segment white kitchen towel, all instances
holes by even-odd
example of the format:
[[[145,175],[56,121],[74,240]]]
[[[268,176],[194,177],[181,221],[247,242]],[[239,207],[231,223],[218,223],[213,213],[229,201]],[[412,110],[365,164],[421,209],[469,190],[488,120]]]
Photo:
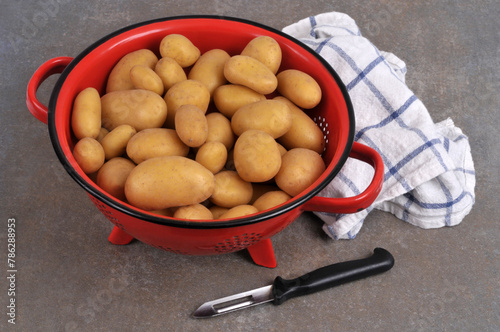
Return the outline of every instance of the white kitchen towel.
[[[362,35],[354,20],[345,13],[331,12],[304,19],[283,29],[285,33],[295,37],[310,47],[329,62],[346,86],[354,108],[356,124],[355,140],[376,150],[384,160],[384,182],[380,195],[368,209],[352,214],[315,213],[325,222],[323,229],[333,239],[353,239],[359,232],[367,215],[374,209],[388,211],[404,221],[422,228],[433,228],[458,225],[470,211],[474,203],[475,172],[468,138],[448,119],[436,124],[432,120],[426,107],[405,84],[406,64],[393,54],[381,51]],[[365,163],[349,158],[337,176],[319,195],[330,197],[348,197],[361,193],[372,179],[373,169]]]

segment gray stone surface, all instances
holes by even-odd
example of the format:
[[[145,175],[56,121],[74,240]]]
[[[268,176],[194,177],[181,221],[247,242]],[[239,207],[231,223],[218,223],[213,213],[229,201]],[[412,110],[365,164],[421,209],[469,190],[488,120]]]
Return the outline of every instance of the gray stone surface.
[[[500,161],[498,156],[499,130],[499,2],[486,0],[458,1],[287,1],[283,0],[251,1],[111,1],[41,0],[37,1],[2,1],[0,16],[0,100],[2,104],[0,111],[0,233],[2,270],[0,281],[0,330],[37,331],[264,331],[500,331],[499,173]],[[136,241],[126,246],[113,246],[106,240],[112,226],[93,205],[85,193],[67,174],[54,153],[46,126],[31,115],[24,104],[27,81],[41,63],[56,56],[75,56],[95,40],[126,25],[159,17],[190,14],[212,14],[242,17],[280,29],[302,18],[327,11],[345,12],[357,21],[364,35],[382,50],[394,53],[407,63],[407,83],[424,103],[436,122],[451,117],[470,139],[477,174],[476,203],[472,211],[458,227],[425,231],[404,223],[386,213],[374,212],[369,215],[360,234],[353,241],[334,241],[323,235],[320,222],[307,213],[272,239],[279,266],[273,270],[252,264],[246,251],[210,257],[184,256],[162,251]],[[207,320],[192,320],[190,313],[204,301],[267,284],[278,274],[288,279],[325,264],[367,256],[378,245],[392,252],[396,258],[395,268],[383,275],[287,302],[281,306],[266,305]],[[10,217],[16,219],[16,327],[7,324],[7,221]],[[47,104],[56,77],[50,77],[39,90],[39,98]]]

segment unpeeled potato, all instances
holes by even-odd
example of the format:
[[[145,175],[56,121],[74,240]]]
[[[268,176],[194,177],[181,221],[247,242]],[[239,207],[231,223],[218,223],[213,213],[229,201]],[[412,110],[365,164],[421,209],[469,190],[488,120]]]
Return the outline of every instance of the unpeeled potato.
[[[241,55],[249,56],[254,58],[258,60],[264,64],[275,74],[276,74],[280,66],[282,58],[282,54],[280,46],[277,41],[273,38],[269,36],[258,36],[251,40],[245,47],[242,51]]]
[[[201,82],[194,80],[184,80],[172,86],[167,92],[164,98],[168,111],[166,122],[167,127],[171,128],[175,128],[175,115],[178,108],[184,105],[196,105],[204,114],[207,112],[210,101],[210,93],[207,87]]]
[[[173,58],[183,69],[192,65],[197,61],[200,56],[200,52],[198,48],[185,36],[180,34],[169,34],[163,38],[160,44],[159,50],[162,57],[168,57]]]
[[[97,174],[97,185],[105,191],[114,197],[123,201],[127,200],[126,199],[124,189],[126,180],[131,172],[136,166],[133,162],[128,159],[120,157],[116,157],[106,162],[99,170]]]
[[[106,93],[122,90],[129,90],[135,88],[130,77],[130,72],[131,68],[137,65],[143,65],[153,69],[158,61],[157,56],[150,49],[141,49],[129,53],[122,57],[113,68],[108,77],[106,89]]]

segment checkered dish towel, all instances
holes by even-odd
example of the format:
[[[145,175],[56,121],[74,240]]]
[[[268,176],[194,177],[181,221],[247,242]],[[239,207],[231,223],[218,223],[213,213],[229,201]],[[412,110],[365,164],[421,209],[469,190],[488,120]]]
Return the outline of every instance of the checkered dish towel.
[[[367,215],[374,209],[387,211],[406,222],[425,229],[458,225],[470,211],[474,203],[475,172],[468,139],[451,119],[435,124],[424,105],[405,84],[406,64],[393,54],[378,50],[370,41],[362,36],[354,20],[345,14],[332,12],[304,19],[283,29],[285,33],[295,37],[310,47],[327,60],[339,75],[346,86],[353,104],[356,122],[355,140],[376,150],[384,160],[384,182],[380,195],[370,207],[363,211],[352,214],[338,214],[315,212],[324,222],[324,231],[333,239],[353,239],[360,230]],[[373,169],[365,163],[349,158],[337,176],[319,195],[329,197],[348,197],[361,193],[373,178]]]

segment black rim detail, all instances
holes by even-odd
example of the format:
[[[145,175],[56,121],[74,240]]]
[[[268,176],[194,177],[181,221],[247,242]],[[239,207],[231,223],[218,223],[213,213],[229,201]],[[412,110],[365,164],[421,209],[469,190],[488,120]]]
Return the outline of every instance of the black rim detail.
[[[215,229],[244,226],[261,222],[279,216],[300,206],[319,193],[326,185],[332,181],[346,161],[351,151],[354,139],[355,123],[354,110],[347,90],[343,82],[327,61],[309,47],[293,37],[271,27],[255,22],[240,18],[212,15],[188,15],[154,19],[138,23],[125,27],[107,35],[91,45],[73,59],[61,74],[55,85],[50,98],[48,108],[48,123],[49,135],[56,154],[66,170],[74,180],[90,194],[107,205],[125,214],[145,221],[172,227],[199,229]],[[253,216],[224,221],[202,222],[192,222],[168,218],[157,217],[130,209],[116,200],[111,200],[88,184],[73,168],[63,152],[58,139],[55,123],[55,111],[59,93],[69,73],[81,60],[97,47],[110,39],[130,30],[150,24],[180,19],[211,19],[233,21],[255,26],[274,33],[292,41],[317,58],[334,78],[343,95],[348,110],[349,122],[349,129],[348,140],[338,162],[327,177],[316,187],[305,195],[279,208]]]

